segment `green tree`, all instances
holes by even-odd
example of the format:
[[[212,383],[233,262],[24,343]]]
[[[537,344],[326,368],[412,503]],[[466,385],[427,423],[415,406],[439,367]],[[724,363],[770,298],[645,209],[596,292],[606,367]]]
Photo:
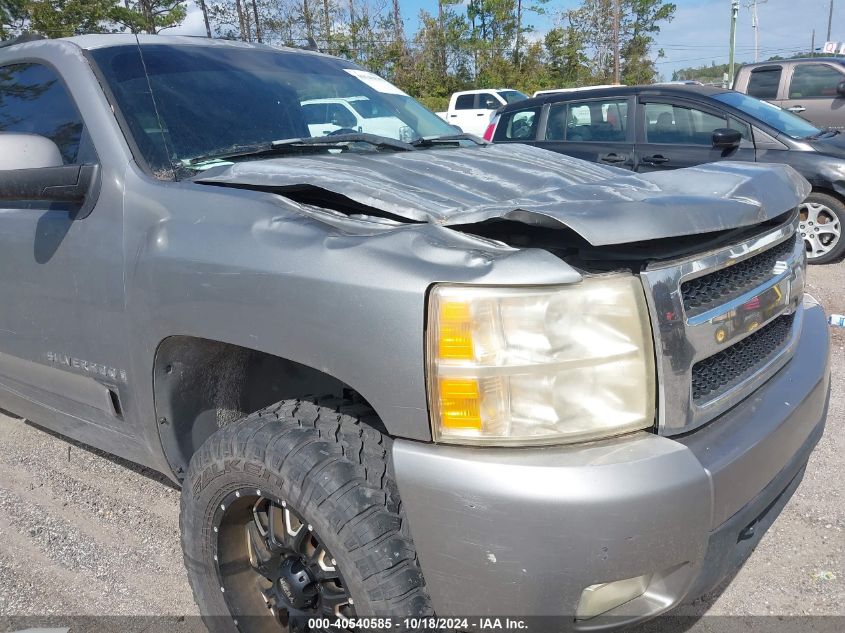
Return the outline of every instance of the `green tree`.
[[[27,14],[25,0],[0,0],[0,39],[4,39],[19,32],[23,27]]]
[[[660,33],[660,23],[672,21],[676,8],[675,4],[661,0],[624,0],[620,23],[621,57],[621,82],[629,85],[651,83],[657,78],[657,69],[650,55],[655,36]],[[657,57],[663,56],[661,50]]]
[[[47,37],[53,38],[66,37],[88,33],[109,31],[113,30],[112,21],[112,13],[116,6],[116,0],[34,0],[29,3],[29,17],[31,29]]]
[[[425,105],[436,110],[444,109],[452,92],[470,87],[472,82],[467,44],[469,29],[466,17],[454,10],[454,5],[442,4],[437,17],[422,10],[419,17],[420,27],[399,66],[394,78],[399,86],[408,93],[420,97]]]
[[[162,29],[179,25],[184,19],[187,12],[186,0],[126,0],[123,5],[116,4],[110,12],[110,17],[113,21],[135,33],[145,33],[156,34]]]
[[[568,87],[590,82],[590,74],[582,36],[571,22],[566,26],[559,26],[552,29],[545,35],[544,42],[548,63],[550,79],[550,87]]]

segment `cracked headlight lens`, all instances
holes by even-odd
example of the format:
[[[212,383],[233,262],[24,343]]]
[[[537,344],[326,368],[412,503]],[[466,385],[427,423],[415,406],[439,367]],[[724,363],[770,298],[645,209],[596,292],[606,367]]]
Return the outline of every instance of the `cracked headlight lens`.
[[[627,275],[588,278],[577,284],[549,287],[491,287],[436,285],[430,293],[427,341],[427,378],[434,440],[455,443],[515,445],[569,443],[613,436],[653,426],[655,411],[655,374],[651,334],[642,285],[637,277]]]

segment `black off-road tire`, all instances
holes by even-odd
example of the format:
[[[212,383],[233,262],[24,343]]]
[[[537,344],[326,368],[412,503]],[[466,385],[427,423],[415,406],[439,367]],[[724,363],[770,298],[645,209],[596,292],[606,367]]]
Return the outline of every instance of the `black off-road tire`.
[[[246,486],[287,501],[328,547],[343,577],[345,588],[355,604],[355,616],[426,616],[433,612],[396,486],[391,463],[391,438],[377,430],[379,422],[370,408],[344,400],[324,398],[309,400],[282,401],[217,431],[192,458],[182,492],[180,523],[185,562],[193,592],[207,627],[213,633],[243,629],[234,623],[227,596],[221,590],[220,574],[214,558],[217,544],[214,522],[222,500]]]

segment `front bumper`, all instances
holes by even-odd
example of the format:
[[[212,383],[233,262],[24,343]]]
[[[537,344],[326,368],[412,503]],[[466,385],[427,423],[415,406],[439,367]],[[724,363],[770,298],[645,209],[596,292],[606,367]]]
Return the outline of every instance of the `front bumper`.
[[[683,437],[667,438],[644,432],[585,445],[518,449],[442,446],[398,440],[394,443],[394,463],[400,492],[434,608],[439,615],[482,616],[555,616],[579,629],[597,629],[635,622],[654,616],[709,590],[745,559],[797,487],[810,454],[822,434],[829,395],[828,333],[823,310],[808,298],[800,342],[791,361],[754,394],[706,426]],[[653,574],[645,594],[596,618],[576,622],[573,618],[583,589],[590,585],[644,575]]]

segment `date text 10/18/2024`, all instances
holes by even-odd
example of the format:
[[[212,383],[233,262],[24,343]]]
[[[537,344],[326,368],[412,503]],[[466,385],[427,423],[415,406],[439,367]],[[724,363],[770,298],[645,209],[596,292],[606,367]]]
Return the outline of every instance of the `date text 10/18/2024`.
[[[387,631],[395,629],[408,630],[459,630],[463,631],[480,630],[521,630],[530,628],[524,619],[503,617],[451,618],[428,617],[424,618],[374,618],[309,618],[307,622],[308,627],[312,629],[351,629],[375,631]]]

